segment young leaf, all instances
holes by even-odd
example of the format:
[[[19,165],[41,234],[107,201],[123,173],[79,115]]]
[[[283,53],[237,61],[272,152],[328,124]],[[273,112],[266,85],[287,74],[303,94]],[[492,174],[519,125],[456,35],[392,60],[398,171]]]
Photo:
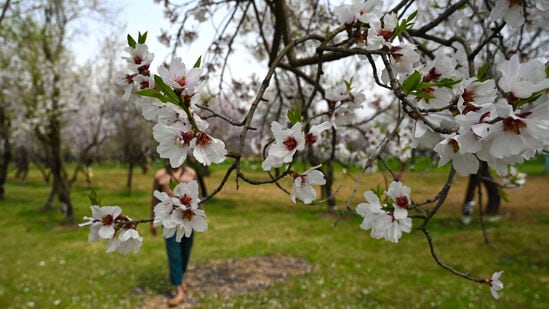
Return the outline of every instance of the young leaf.
[[[378,184],[376,188],[372,188],[371,190],[381,201],[381,198],[385,190]]]
[[[175,104],[179,104],[179,100],[178,97],[173,90],[173,89],[165,84],[162,79],[159,75],[154,75],[155,85],[165,96],[167,99],[167,101]]]
[[[193,66],[193,68],[199,68],[201,65],[201,56],[198,57],[200,58],[198,58]]]
[[[302,106],[298,105],[295,110],[294,114],[296,119],[296,123],[297,122],[301,121],[301,107]]]
[[[137,47],[136,46],[136,42],[131,35],[128,34],[127,37],[128,45],[133,48]]]
[[[408,25],[410,24],[409,22],[411,21],[417,16],[418,10],[415,11],[411,14],[410,14],[406,20],[407,20]]]
[[[346,86],[346,90],[349,92],[351,92],[352,82],[352,76],[351,79],[348,81],[344,80],[344,82]]]
[[[98,197],[96,192],[92,189],[88,195],[88,197],[92,206],[93,205],[101,206],[101,203]]]
[[[136,93],[137,95],[155,98],[159,100],[164,103],[168,102],[168,98],[160,93],[159,91],[152,89],[146,89],[138,91]]]
[[[292,110],[288,110],[287,115],[288,120],[289,120],[292,125],[296,123],[296,120],[294,114]]]
[[[293,125],[298,122],[301,121],[301,108],[302,107],[298,106],[294,109],[296,110],[288,110],[287,117],[288,115],[288,119],[292,125]]]
[[[510,201],[509,195],[508,195],[507,191],[506,191],[502,189],[499,190],[501,198],[506,202],[509,203]]]
[[[146,40],[147,36],[147,32],[146,32],[142,34],[139,31],[138,38],[138,43],[140,44],[144,44]]]
[[[420,91],[422,90],[413,93],[416,97],[425,99],[429,99],[436,98],[431,92],[427,91]]]
[[[487,75],[490,64],[491,63],[487,62],[478,69],[477,76],[476,76],[478,81],[484,81],[489,78],[488,77]]]
[[[462,81],[461,80],[454,80],[450,78],[445,78],[433,84],[440,87],[450,88],[454,88],[452,87]]]
[[[170,190],[172,190],[173,191],[178,184],[175,180],[174,182],[174,179],[170,178],[169,186]]]
[[[406,93],[404,94],[408,94],[413,91],[418,89],[418,87],[421,83],[422,77],[420,72],[416,70],[409,76],[406,79],[403,83],[401,88]]]

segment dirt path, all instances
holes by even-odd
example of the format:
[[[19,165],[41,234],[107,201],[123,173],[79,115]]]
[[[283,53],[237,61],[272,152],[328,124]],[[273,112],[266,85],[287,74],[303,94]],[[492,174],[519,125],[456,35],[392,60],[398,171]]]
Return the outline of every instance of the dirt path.
[[[290,277],[303,275],[312,272],[314,267],[304,260],[286,255],[276,254],[265,257],[255,257],[239,259],[218,260],[210,261],[206,263],[194,265],[190,264],[186,277],[186,281],[190,288],[185,297],[185,302],[177,308],[190,308],[199,303],[200,299],[207,295],[217,294],[221,298],[228,298],[271,286],[284,280]],[[144,301],[142,309],[170,308],[167,305],[168,295],[157,295]]]

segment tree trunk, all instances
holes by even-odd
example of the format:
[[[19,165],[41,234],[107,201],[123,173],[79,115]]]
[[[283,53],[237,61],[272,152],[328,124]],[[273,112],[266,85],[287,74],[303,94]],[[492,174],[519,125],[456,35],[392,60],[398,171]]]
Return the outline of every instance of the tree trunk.
[[[52,203],[55,195],[57,195],[58,200],[60,203],[61,211],[65,214],[65,221],[72,222],[74,218],[74,214],[70,196],[71,192],[71,185],[70,180],[65,170],[62,151],[61,127],[61,123],[57,115],[52,115],[50,119],[50,125],[48,135],[49,133],[48,139],[50,143],[49,148],[51,156],[50,157],[51,162],[50,163],[51,174],[53,179],[52,190],[48,199],[47,203]],[[45,208],[48,209],[51,205],[46,204]],[[54,97],[55,100],[58,97]]]
[[[8,135],[10,124],[8,117],[5,114],[4,106],[0,106],[0,129],[1,127],[0,136],[0,148],[1,152],[0,165],[0,200],[5,198],[5,185],[7,178],[8,169],[11,158],[11,146]]]
[[[337,134],[336,129],[332,127],[331,134],[332,139],[331,142],[331,152],[329,160],[326,163],[327,168],[325,177],[326,179],[326,184],[321,188],[324,190],[324,194],[327,199],[327,211],[331,213],[335,212],[337,209],[336,201],[332,188],[334,181],[333,177],[334,177],[333,163],[335,159],[335,155],[337,142]]]
[[[127,177],[127,180],[126,187],[129,193],[130,192],[131,194],[132,188],[133,173],[134,167],[134,163],[132,162],[130,162],[129,165]]]
[[[334,173],[332,161],[327,162],[326,176],[325,174],[326,184],[322,187],[324,195],[327,199],[327,211],[331,213],[336,211],[337,209],[336,200],[333,194],[333,193],[332,189],[334,180],[333,182]]]

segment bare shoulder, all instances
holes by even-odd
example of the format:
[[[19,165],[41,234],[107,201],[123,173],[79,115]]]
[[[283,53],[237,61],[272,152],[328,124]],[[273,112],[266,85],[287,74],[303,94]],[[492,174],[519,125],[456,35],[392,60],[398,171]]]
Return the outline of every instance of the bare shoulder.
[[[187,175],[192,177],[195,178],[197,174],[195,170],[194,169],[190,167],[186,167],[185,170],[185,172]]]
[[[164,178],[169,175],[168,174],[166,171],[166,169],[162,169],[158,170],[155,174],[155,178],[157,179],[161,179]]]

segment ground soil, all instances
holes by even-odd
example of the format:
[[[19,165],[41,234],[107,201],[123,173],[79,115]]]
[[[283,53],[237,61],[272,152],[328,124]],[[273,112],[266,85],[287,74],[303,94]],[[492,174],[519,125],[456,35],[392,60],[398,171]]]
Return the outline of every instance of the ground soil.
[[[283,281],[291,277],[304,275],[313,271],[314,266],[302,259],[282,254],[269,255],[271,256],[234,259],[214,260],[206,263],[190,265],[185,278],[189,288],[185,295],[185,302],[176,308],[190,308],[199,303],[204,296],[216,294],[220,298],[228,298],[264,288]],[[143,309],[168,308],[167,302],[171,295],[156,295],[143,301]]]

